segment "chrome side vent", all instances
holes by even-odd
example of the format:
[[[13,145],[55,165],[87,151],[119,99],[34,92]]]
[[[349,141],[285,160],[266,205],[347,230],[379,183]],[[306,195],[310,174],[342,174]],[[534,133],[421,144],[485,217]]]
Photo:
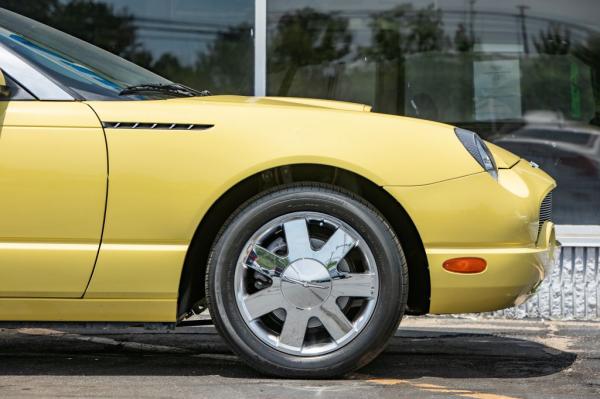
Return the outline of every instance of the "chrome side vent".
[[[544,198],[540,206],[539,218],[538,237],[541,231],[542,225],[543,227],[544,222],[551,220],[552,216],[553,196],[552,192],[549,192]]]
[[[172,130],[183,131],[187,130],[189,131],[206,130],[215,126],[211,124],[193,124],[171,123],[161,123],[121,122],[103,122],[103,127],[107,129],[138,129],[161,130]]]

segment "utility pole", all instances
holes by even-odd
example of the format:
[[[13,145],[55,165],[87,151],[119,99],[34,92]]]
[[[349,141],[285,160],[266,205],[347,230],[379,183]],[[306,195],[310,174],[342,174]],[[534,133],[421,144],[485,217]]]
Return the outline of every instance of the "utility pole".
[[[521,30],[523,45],[524,50],[525,54],[529,54],[529,47],[527,31],[526,22],[526,18],[525,11],[529,9],[531,7],[523,5],[520,5],[516,7],[518,8],[520,12]]]
[[[477,0],[469,0],[469,31],[470,39],[474,45],[474,40],[475,36],[474,31],[474,20],[475,16],[474,5],[476,1]]]

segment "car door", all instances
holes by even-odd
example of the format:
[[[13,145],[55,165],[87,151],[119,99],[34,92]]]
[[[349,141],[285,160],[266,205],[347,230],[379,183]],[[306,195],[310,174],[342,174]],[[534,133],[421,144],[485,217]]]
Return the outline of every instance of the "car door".
[[[13,80],[11,95],[0,99],[0,297],[34,298],[38,297],[75,298],[82,296],[90,279],[100,244],[105,211],[107,187],[107,154],[103,130],[94,112],[84,103],[73,101],[38,101]]]

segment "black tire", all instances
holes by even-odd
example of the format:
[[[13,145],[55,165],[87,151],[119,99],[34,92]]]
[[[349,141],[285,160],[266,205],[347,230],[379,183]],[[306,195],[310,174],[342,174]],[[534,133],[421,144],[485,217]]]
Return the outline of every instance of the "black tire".
[[[230,345],[233,351],[252,367],[267,375],[291,378],[329,378],[342,375],[364,366],[381,353],[396,330],[404,313],[408,291],[408,271],[403,251],[393,231],[382,215],[365,201],[351,193],[333,186],[309,183],[303,183],[279,187],[250,199],[234,213],[224,225],[211,251],[206,278],[206,288],[208,305],[217,330]],[[379,279],[379,293],[375,309],[366,325],[359,334],[344,346],[335,351],[316,356],[296,356],[279,351],[261,341],[250,329],[245,322],[236,303],[234,288],[234,275],[237,262],[247,240],[263,225],[279,216],[298,211],[320,212],[331,215],[347,223],[363,237],[375,258]]]

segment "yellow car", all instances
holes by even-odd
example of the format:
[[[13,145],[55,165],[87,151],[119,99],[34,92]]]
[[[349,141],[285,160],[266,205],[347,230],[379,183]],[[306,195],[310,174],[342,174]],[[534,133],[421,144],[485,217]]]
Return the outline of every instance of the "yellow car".
[[[524,302],[546,276],[557,246],[550,214],[554,180],[533,164],[480,139],[476,133],[439,123],[372,113],[369,106],[324,100],[214,96],[172,82],[91,45],[19,15],[0,9],[0,250],[0,320],[16,322],[109,322],[182,324],[207,306],[217,329],[240,357],[264,373],[294,377],[324,377],[343,374],[366,364],[382,351],[404,314],[421,315],[492,311]]]

